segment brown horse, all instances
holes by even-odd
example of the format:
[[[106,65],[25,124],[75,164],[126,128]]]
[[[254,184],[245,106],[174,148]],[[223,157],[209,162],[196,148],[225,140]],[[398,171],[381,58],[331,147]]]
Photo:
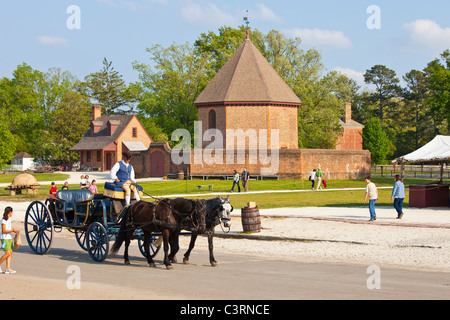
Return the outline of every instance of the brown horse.
[[[149,266],[156,267],[149,251],[149,246],[152,232],[161,232],[164,243],[164,263],[167,269],[172,269],[171,261],[179,249],[178,245],[172,245],[170,255],[169,252],[169,237],[177,237],[182,229],[194,232],[199,232],[203,233],[206,227],[206,200],[200,200],[195,201],[182,198],[171,200],[166,198],[155,203],[151,203],[144,201],[139,201],[128,207],[121,221],[120,231],[114,244],[111,251],[114,255],[119,249],[125,240],[125,249],[124,256],[125,264],[130,264],[128,257],[128,248],[135,230],[139,228],[144,232],[144,248]]]

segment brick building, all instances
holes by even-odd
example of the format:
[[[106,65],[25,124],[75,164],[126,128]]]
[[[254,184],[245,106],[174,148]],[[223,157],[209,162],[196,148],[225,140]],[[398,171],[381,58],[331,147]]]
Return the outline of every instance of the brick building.
[[[153,140],[142,125],[135,115],[101,116],[101,106],[94,104],[92,120],[90,127],[79,143],[70,149],[71,152],[80,152],[80,162],[81,168],[93,170],[106,171],[110,170],[116,162],[122,160],[122,152],[140,152],[148,150],[149,147]]]
[[[247,36],[244,42],[199,96],[195,103],[199,111],[199,120],[202,124],[197,135],[203,138],[202,148],[206,148],[217,137],[212,129],[218,129],[223,137],[223,149],[215,148],[208,161],[201,161],[191,156],[190,175],[220,175],[231,174],[235,169],[240,173],[245,165],[253,175],[276,175],[282,178],[306,179],[312,169],[320,167],[327,178],[336,179],[359,178],[370,172],[370,152],[362,149],[362,139],[361,134],[363,126],[351,119],[351,104],[347,104],[341,124],[344,130],[335,150],[320,150],[298,149],[298,133],[297,110],[301,105],[301,101],[272,67]],[[270,150],[272,146],[277,146],[277,150],[271,150],[261,156],[261,148],[266,147]],[[272,133],[276,129],[278,133],[278,141],[274,144]],[[261,139],[267,141],[266,145],[260,145]],[[249,143],[257,139],[258,145]],[[274,166],[274,162],[277,157],[278,163]]]
[[[347,104],[341,124],[344,130],[335,150],[298,149],[298,109],[301,105],[301,101],[262,55],[247,36],[247,38],[194,102],[198,109],[199,121],[195,135],[200,141],[196,150],[184,151],[188,161],[176,165],[172,158],[172,151],[167,143],[151,143],[148,149],[134,156],[132,162],[138,177],[160,177],[164,175],[184,173],[184,175],[201,176],[220,176],[231,175],[235,169],[240,173],[245,165],[253,176],[275,175],[284,179],[307,179],[310,172],[319,166],[327,179],[348,179],[361,178],[370,172],[370,152],[362,149],[362,139],[361,134],[363,126],[351,119],[351,105]]]

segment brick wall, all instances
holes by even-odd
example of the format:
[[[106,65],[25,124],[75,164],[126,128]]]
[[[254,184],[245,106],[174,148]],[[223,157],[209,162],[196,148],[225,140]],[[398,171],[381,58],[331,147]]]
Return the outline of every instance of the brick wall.
[[[298,134],[297,111],[297,107],[279,106],[272,106],[268,105],[264,106],[248,105],[235,105],[229,106],[199,107],[199,121],[202,122],[201,126],[202,137],[204,137],[204,132],[210,128],[208,115],[211,109],[216,111],[216,128],[222,132],[225,148],[236,148],[238,145],[238,139],[234,136],[227,135],[226,130],[229,129],[236,131],[241,130],[246,134],[250,134],[250,129],[254,130],[259,138],[260,130],[267,130],[267,142],[269,147],[272,143],[271,138],[271,130],[275,129],[279,130],[279,148],[288,149],[298,149]],[[202,146],[204,148],[210,144],[210,141],[203,141]],[[242,147],[249,148],[248,137]]]
[[[362,146],[363,142],[362,135],[362,129],[346,128],[344,128],[343,134],[340,136],[336,147],[337,150],[363,150]]]
[[[303,174],[309,174],[313,169],[317,169],[319,166],[323,172],[325,177],[329,179],[351,179],[362,178],[370,173],[371,167],[370,156],[370,152],[366,150],[323,150],[303,149],[301,155],[302,161],[302,170]]]
[[[370,173],[370,152],[365,150],[358,151],[356,150],[326,150],[304,149],[288,149],[279,151],[278,157],[279,161],[278,166],[275,165],[271,167],[278,170],[275,172],[264,172],[264,168],[270,168],[270,165],[262,164],[260,155],[256,156],[256,163],[250,160],[250,150],[239,150],[245,154],[244,161],[239,161],[236,151],[227,164],[226,150],[216,150],[218,155],[222,154],[222,163],[218,163],[208,164],[204,161],[203,163],[194,163],[193,158],[190,167],[191,174],[196,175],[206,174],[215,175],[221,175],[232,174],[235,169],[240,173],[245,166],[252,174],[277,175],[283,179],[308,179],[309,173],[320,166],[326,178],[331,179],[351,179],[362,178]]]

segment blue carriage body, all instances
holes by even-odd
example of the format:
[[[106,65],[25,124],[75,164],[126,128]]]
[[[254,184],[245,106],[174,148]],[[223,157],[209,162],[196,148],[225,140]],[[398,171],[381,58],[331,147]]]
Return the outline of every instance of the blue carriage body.
[[[26,211],[25,222],[26,236],[31,249],[37,254],[45,254],[50,248],[53,238],[53,230],[58,231],[64,228],[75,233],[77,241],[81,248],[88,251],[93,260],[100,262],[106,259],[109,249],[109,241],[114,240],[120,229],[119,223],[122,216],[124,194],[123,190],[112,183],[106,182],[103,194],[93,194],[89,189],[62,190],[51,196],[45,201],[45,205],[39,201],[32,202]],[[143,233],[139,228],[135,233],[134,238],[140,241],[139,246],[143,254]],[[151,248],[155,256],[158,251],[159,247]],[[142,192],[143,188],[138,186],[139,191]]]

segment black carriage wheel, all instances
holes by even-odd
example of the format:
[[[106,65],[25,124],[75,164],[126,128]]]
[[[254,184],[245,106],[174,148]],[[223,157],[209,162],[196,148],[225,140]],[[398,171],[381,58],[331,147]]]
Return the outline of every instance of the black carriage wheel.
[[[86,242],[86,230],[75,230],[75,235],[77,242],[79,245],[84,251],[88,251],[87,245]]]
[[[95,223],[90,224],[87,230],[86,234],[86,238],[85,242],[87,246],[88,252],[90,256],[94,261],[98,262],[102,262],[107,258],[109,251],[109,236],[106,229],[103,225],[98,222],[93,222]]]
[[[46,254],[49,250],[51,246],[53,238],[53,223],[51,217],[47,208],[42,202],[38,201],[33,201],[27,209],[25,217],[25,228],[26,238],[29,246],[32,250],[34,252],[41,255]]]
[[[162,236],[159,237],[151,236],[149,248],[151,254],[151,258],[154,258],[160,250],[162,241]],[[141,253],[145,258],[146,256],[144,245],[144,241],[143,236],[141,237],[139,237],[138,242],[139,249]]]

